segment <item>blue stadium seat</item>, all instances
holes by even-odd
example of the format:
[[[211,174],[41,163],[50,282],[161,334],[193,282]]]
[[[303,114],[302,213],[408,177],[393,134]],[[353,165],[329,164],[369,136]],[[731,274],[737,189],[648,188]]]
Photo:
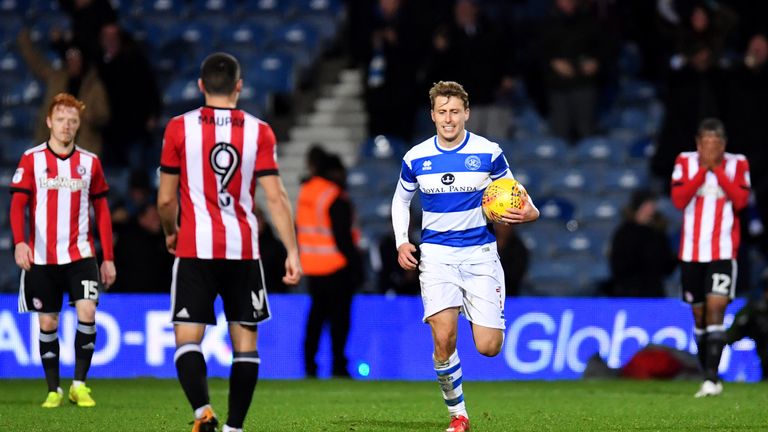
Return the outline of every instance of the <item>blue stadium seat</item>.
[[[237,5],[234,0],[194,0],[191,5],[192,9],[191,11],[193,15],[200,17],[209,17],[215,15],[232,15]]]
[[[262,51],[267,44],[269,39],[269,35],[267,29],[263,26],[255,23],[241,22],[239,24],[222,29],[220,36],[219,43],[224,50],[228,52],[238,52],[238,57],[257,54]]]
[[[281,93],[290,93],[294,91],[296,83],[296,72],[294,69],[294,61],[290,54],[277,52],[270,52],[256,56],[249,60],[244,68],[252,78],[257,86],[268,89],[270,92]]]
[[[638,46],[635,43],[629,42],[623,44],[619,51],[618,63],[620,74],[626,77],[633,77],[638,74],[643,64],[642,54],[641,54]]]
[[[554,137],[546,137],[538,136],[525,139],[521,139],[514,141],[519,145],[514,157],[517,162],[524,165],[549,166],[553,164],[561,164],[567,160],[569,155],[568,146],[564,140]]]
[[[637,169],[627,168],[612,168],[605,172],[603,178],[603,192],[607,194],[617,193],[622,194],[628,194],[638,188],[646,185],[648,181],[646,172]]]
[[[629,154],[630,158],[647,160],[647,159],[651,158],[655,150],[655,144],[653,138],[648,137],[637,140],[635,143],[633,143],[629,150]]]
[[[516,180],[522,184],[535,201],[540,194],[547,190],[544,180],[544,175],[542,170],[533,166],[522,166],[518,167],[512,167],[510,168]]]
[[[391,196],[395,189],[399,176],[401,165],[398,161],[383,159],[368,159],[366,160],[360,160],[357,165],[349,170],[348,175],[348,183],[351,195],[360,197],[364,197],[378,194],[382,194]]]
[[[294,7],[293,1],[277,0],[251,0],[242,2],[242,8],[241,12],[245,15],[246,19],[263,19],[266,21],[276,21],[278,22],[289,15]]]
[[[609,199],[594,197],[586,197],[578,202],[577,215],[577,219],[581,225],[589,227],[594,226],[612,226],[620,220],[621,216],[621,212],[620,203],[613,199]]]
[[[551,258],[553,247],[553,238],[561,234],[565,230],[553,229],[549,225],[533,223],[531,224],[523,224],[516,228],[516,232],[519,236],[532,256],[532,261],[547,260]]]
[[[312,25],[319,33],[323,41],[328,41],[337,33],[342,16],[342,4],[337,0],[297,0],[295,15],[293,19],[300,22],[306,22]]]
[[[581,259],[570,260],[561,259],[557,260],[535,261],[531,263],[526,276],[527,283],[522,291],[523,295],[568,297],[591,296],[595,294],[596,288],[588,277],[579,271],[589,261]]]
[[[197,85],[197,79],[181,78],[173,80],[163,93],[163,102],[166,110],[173,112],[181,112],[194,108],[200,104],[202,100],[202,96]]]
[[[520,139],[529,139],[533,137],[544,135],[548,129],[546,122],[533,107],[527,106],[518,113],[515,117],[515,138]]]
[[[540,212],[540,218],[537,223],[547,224],[554,227],[565,227],[574,219],[575,213],[575,206],[573,202],[566,197],[558,196],[548,196],[538,198],[535,202]]]
[[[133,14],[137,17],[143,17],[144,19],[162,16],[170,17],[183,18],[188,12],[188,6],[185,0],[137,0],[136,8],[134,8]]]
[[[308,67],[318,53],[320,42],[318,32],[310,23],[294,21],[277,27],[274,31],[269,45],[270,50],[288,52],[292,53],[298,66],[302,69]]]
[[[6,139],[0,147],[0,160],[7,164],[14,165],[18,164],[21,157],[24,152],[35,144],[29,137],[31,132],[22,137],[15,136],[17,137],[11,136]]]
[[[387,159],[391,159],[397,161],[401,159],[407,150],[407,146],[404,141],[396,137],[390,136],[379,135],[377,136],[368,138],[362,145],[360,148],[360,158]]]
[[[619,101],[624,104],[630,104],[649,101],[655,98],[656,94],[654,86],[650,83],[633,79],[624,79],[620,81],[619,96]]]
[[[586,194],[600,193],[602,183],[598,173],[592,170],[579,168],[563,169],[551,168],[548,172],[545,179],[546,187],[551,193],[575,199],[579,199]]]
[[[2,105],[7,107],[23,105],[27,106],[32,105],[36,105],[41,102],[44,89],[43,85],[39,81],[32,79],[26,79],[14,83],[3,91],[2,101]]]
[[[573,160],[579,164],[591,166],[600,165],[614,165],[622,163],[624,158],[624,153],[621,145],[610,138],[605,136],[593,136],[584,138],[578,142],[576,147],[573,152]]]
[[[32,41],[42,45],[44,41],[46,41],[52,29],[56,28],[62,31],[67,31],[71,30],[71,26],[70,21],[66,15],[59,12],[55,12],[48,15],[37,17],[31,24],[29,28]]]
[[[608,230],[598,229],[581,229],[574,232],[565,233],[554,237],[552,256],[557,259],[564,258],[590,258],[596,261],[604,260],[608,245],[609,235]]]
[[[641,108],[625,108],[620,113],[619,126],[629,128],[644,134],[648,134],[654,132],[654,125],[647,111]]]
[[[17,136],[28,138],[34,128],[37,117],[37,111],[36,107],[25,105],[13,106],[3,110],[2,114],[0,114],[0,131]]]

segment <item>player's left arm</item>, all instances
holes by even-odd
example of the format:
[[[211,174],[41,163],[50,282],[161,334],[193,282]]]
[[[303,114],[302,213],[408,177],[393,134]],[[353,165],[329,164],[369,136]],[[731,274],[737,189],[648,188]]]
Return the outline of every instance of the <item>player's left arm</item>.
[[[712,170],[717,177],[718,183],[732,203],[735,211],[739,211],[747,206],[750,192],[750,177],[748,161],[744,159],[737,162],[736,172],[733,181],[728,178],[722,165]]]
[[[100,269],[101,281],[107,289],[116,281],[116,271],[114,263],[113,234],[110,210],[108,205],[107,196],[109,189],[99,160],[94,158],[94,170],[90,186],[90,196],[94,210],[97,226],[102,247],[103,259]]]
[[[285,265],[286,274],[283,278],[283,282],[289,285],[295,285],[299,283],[302,273],[295,231],[294,221],[291,204],[281,179],[277,174],[258,176],[258,183],[264,191],[268,209],[272,220],[278,232],[279,236],[287,251],[287,257]]]
[[[165,172],[161,170],[160,175],[160,179],[158,188],[157,207],[163,230],[166,237],[166,247],[171,254],[175,254],[177,238],[177,217],[179,204],[177,195],[179,184],[179,175]]]

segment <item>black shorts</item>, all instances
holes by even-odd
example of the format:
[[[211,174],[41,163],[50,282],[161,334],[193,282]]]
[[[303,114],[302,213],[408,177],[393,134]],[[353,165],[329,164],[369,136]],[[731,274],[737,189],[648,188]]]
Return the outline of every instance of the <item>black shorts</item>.
[[[271,315],[265,287],[262,266],[260,260],[236,260],[216,259],[212,260],[189,258],[177,258],[174,263],[171,289],[172,319],[173,323],[187,323],[216,324],[214,305],[217,294],[221,296],[227,321],[250,325],[254,325],[268,319]]]
[[[683,300],[692,305],[703,304],[707,295],[715,295],[726,296],[730,299],[734,298],[737,274],[737,265],[735,260],[719,260],[710,262],[681,262],[681,277]]]
[[[66,264],[40,265],[33,265],[29,271],[22,271],[19,295],[19,312],[57,313],[61,311],[64,291],[68,293],[70,306],[79,300],[91,300],[97,303],[101,286],[96,258],[86,258]]]

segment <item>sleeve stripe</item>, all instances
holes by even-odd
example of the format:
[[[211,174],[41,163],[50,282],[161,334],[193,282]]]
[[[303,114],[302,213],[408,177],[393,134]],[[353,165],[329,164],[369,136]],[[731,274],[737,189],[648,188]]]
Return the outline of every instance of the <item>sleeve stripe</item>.
[[[95,200],[102,198],[106,198],[108,196],[109,190],[107,190],[100,193],[90,195],[90,198],[92,201]]]
[[[255,172],[255,177],[259,177],[271,175],[279,175],[279,173],[277,169],[267,169],[265,170],[260,170]]]
[[[25,188],[11,187],[9,191],[11,194],[16,193],[23,193],[30,194],[31,196],[32,191],[28,189]]]
[[[180,174],[180,167],[174,167],[163,165],[160,166],[160,171],[165,173],[168,174]]]

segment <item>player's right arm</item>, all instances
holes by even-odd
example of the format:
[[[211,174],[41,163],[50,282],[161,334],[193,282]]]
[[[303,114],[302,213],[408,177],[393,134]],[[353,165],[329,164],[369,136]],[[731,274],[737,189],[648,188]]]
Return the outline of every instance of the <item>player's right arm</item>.
[[[416,246],[410,242],[408,236],[410,220],[410,204],[413,196],[418,187],[417,180],[410,167],[405,161],[403,161],[399,180],[392,201],[391,210],[393,227],[398,255],[398,262],[401,267],[406,270],[415,270],[419,261],[415,258]]]
[[[286,273],[282,281],[288,285],[295,285],[299,283],[302,272],[300,263],[293,216],[291,204],[281,179],[278,175],[267,175],[258,177],[259,184],[264,190],[268,209],[272,220],[287,251],[287,257],[285,265]]]
[[[181,168],[181,156],[180,149],[183,145],[184,135],[183,119],[178,117],[171,120],[165,130],[160,165],[160,180],[158,188],[157,206],[163,230],[166,237],[166,247],[170,253],[175,254],[177,239],[177,218],[179,205],[178,200],[179,176]]]
[[[25,236],[25,210],[27,209],[34,185],[32,160],[28,155],[24,155],[21,159],[19,165],[12,178],[10,190],[12,194],[10,213],[10,220],[14,245],[14,256],[16,264],[21,268],[27,271],[30,270],[33,260],[33,254]]]
[[[681,210],[685,208],[694,196],[699,188],[704,182],[706,177],[707,169],[701,166],[693,178],[689,178],[687,171],[688,164],[686,158],[682,155],[678,155],[673,169],[671,187],[671,199],[674,206]]]

